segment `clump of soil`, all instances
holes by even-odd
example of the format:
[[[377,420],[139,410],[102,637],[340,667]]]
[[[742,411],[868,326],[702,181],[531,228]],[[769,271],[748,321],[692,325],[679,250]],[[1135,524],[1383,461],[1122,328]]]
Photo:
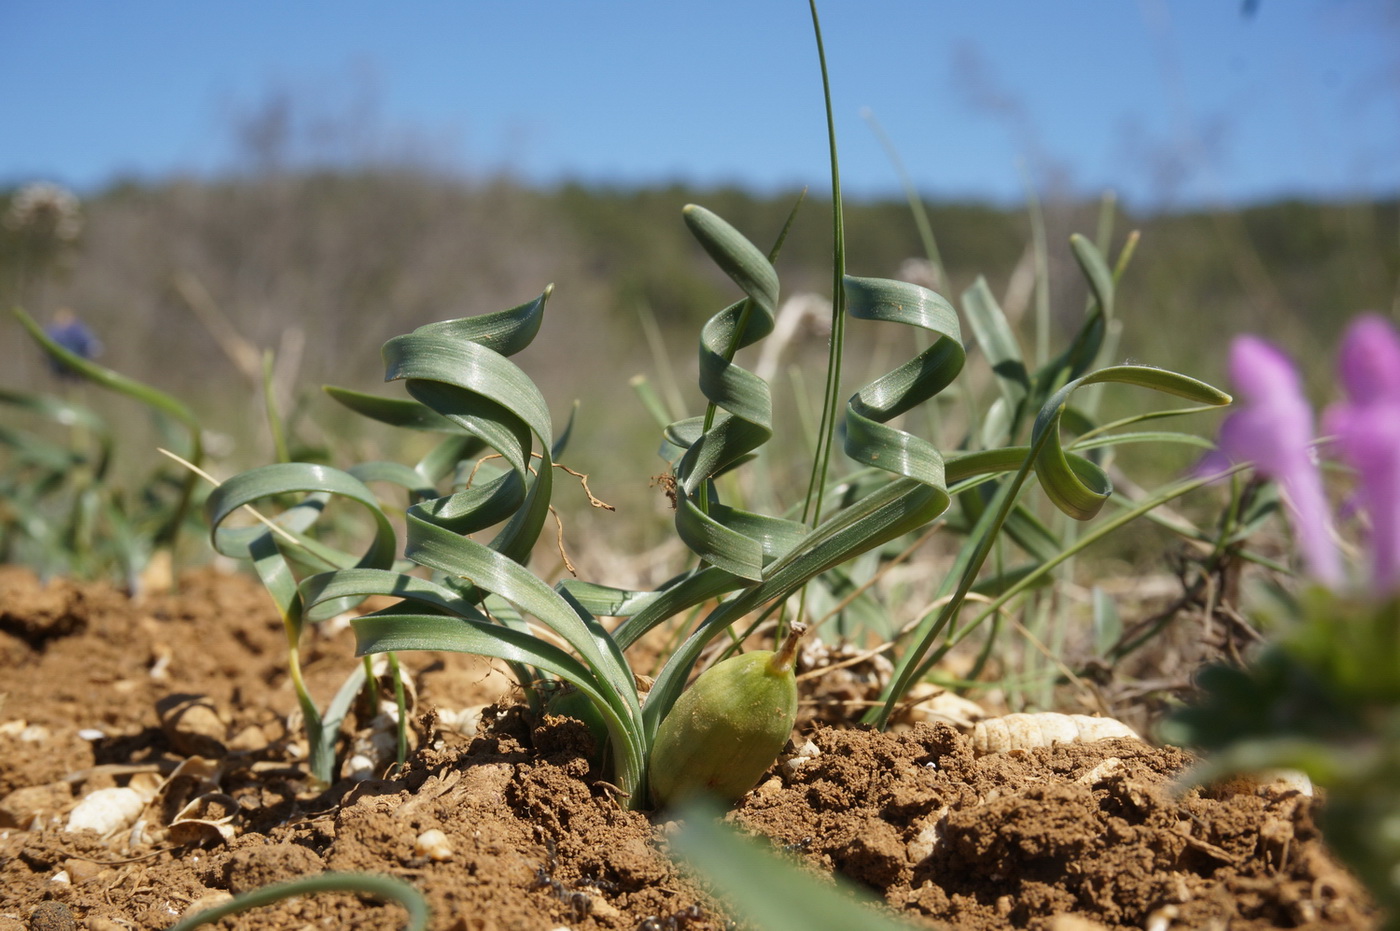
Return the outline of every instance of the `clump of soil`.
[[[665,856],[669,825],[622,807],[587,762],[588,732],[568,719],[535,720],[507,699],[475,719],[462,710],[502,698],[503,678],[481,659],[449,654],[404,654],[424,715],[423,736],[406,772],[396,779],[344,780],[318,794],[305,777],[280,622],[256,582],[207,570],[185,577],[178,593],[133,600],[104,585],[41,584],[21,569],[0,569],[0,659],[6,674],[0,714],[0,930],[63,926],[93,929],[166,928],[184,913],[241,891],[323,870],[371,871],[405,878],[429,897],[435,929],[629,929],[703,931],[730,927],[730,918]],[[1013,927],[1066,931],[1102,928],[1371,929],[1378,922],[1362,891],[1321,846],[1309,796],[1248,785],[1176,795],[1170,782],[1190,761],[1182,751],[1123,740],[975,757],[967,737],[947,725],[921,725],[895,735],[814,725],[795,742],[807,745],[740,802],[727,818],[798,862],[864,886],[913,923],[964,931]],[[281,931],[311,927],[399,928],[401,909],[347,895],[304,897],[223,921],[223,927]],[[333,626],[308,638],[303,661],[312,692],[324,702],[352,667],[352,637]],[[131,789],[140,809],[105,832],[66,830],[71,813],[100,789]],[[196,801],[201,817],[171,826]]]

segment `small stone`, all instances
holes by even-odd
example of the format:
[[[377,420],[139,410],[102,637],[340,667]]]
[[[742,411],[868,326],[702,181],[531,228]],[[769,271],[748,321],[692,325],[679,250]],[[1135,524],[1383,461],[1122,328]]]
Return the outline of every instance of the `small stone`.
[[[63,861],[64,870],[69,874],[71,881],[75,884],[81,884],[98,876],[105,868],[103,864],[90,860],[78,858],[70,858]]]
[[[1107,931],[1105,926],[1095,921],[1078,916],[1070,915],[1058,915],[1051,919],[1050,931]]]
[[[447,836],[441,830],[431,829],[420,834],[415,841],[415,852],[417,856],[424,857],[439,862],[451,860],[454,854],[454,850]]]
[[[253,752],[266,748],[270,743],[262,728],[257,725],[248,725],[243,728],[227,741],[227,746],[230,751],[239,752]]]
[[[781,777],[775,776],[769,779],[760,785],[753,791],[759,797],[766,797],[780,793],[783,789],[783,783]]]
[[[0,827],[26,827],[38,819],[42,819],[59,811],[72,801],[72,787],[67,781],[62,781],[34,786],[28,786],[17,789],[0,799]]]
[[[1078,784],[1092,787],[1097,786],[1125,772],[1125,767],[1122,760],[1116,757],[1111,757],[1103,760],[1091,769],[1087,771],[1075,780]]]
[[[157,702],[156,707],[162,729],[178,752],[190,756],[198,756],[218,759],[228,752],[224,741],[227,731],[227,726],[207,696],[186,694],[172,694]]]
[[[30,743],[40,743],[47,742],[50,737],[50,733],[48,729],[41,725],[29,725],[22,730],[18,735],[19,741]]]
[[[599,897],[595,897],[591,899],[589,913],[592,917],[607,920],[614,920],[620,918],[622,913],[614,906],[605,900]]]
[[[64,830],[71,833],[82,830],[92,830],[103,836],[133,825],[147,803],[147,798],[135,790],[127,787],[97,789],[83,799],[70,814]]]

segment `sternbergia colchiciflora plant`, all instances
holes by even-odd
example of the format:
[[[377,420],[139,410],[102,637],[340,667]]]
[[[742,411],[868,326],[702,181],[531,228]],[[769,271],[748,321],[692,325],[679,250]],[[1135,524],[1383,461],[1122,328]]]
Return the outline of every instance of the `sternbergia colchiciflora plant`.
[[[775,608],[833,567],[926,525],[946,512],[954,494],[999,481],[982,524],[970,535],[959,581],[973,579],[1028,477],[1035,476],[1055,506],[1077,518],[1093,517],[1112,491],[1106,474],[1090,457],[1067,448],[1060,433],[1072,394],[1084,385],[1116,383],[1148,387],[1212,406],[1229,398],[1197,380],[1143,365],[1091,369],[1112,304],[1113,275],[1094,246],[1077,237],[1073,246],[1093,293],[1093,307],[1072,348],[1031,375],[1021,365],[1008,421],[1026,423],[1030,443],[943,455],[932,443],[890,423],[933,397],[956,380],[966,360],[957,313],[943,297],[922,287],[892,280],[842,276],[837,305],[850,320],[915,328],[928,334],[927,348],[850,396],[844,405],[843,449],[854,466],[817,489],[838,502],[808,519],[758,513],[721,500],[718,476],[745,467],[773,434],[770,386],[734,362],[735,354],[771,332],[779,285],[771,260],[723,219],[698,206],[684,210],[686,225],[745,295],[706,323],[700,338],[700,389],[712,406],[708,414],[667,427],[665,448],[675,450],[676,532],[694,554],[694,566],[653,591],[633,591],[570,578],[552,586],[529,570],[528,559],[548,516],[560,447],[544,399],[529,377],[509,359],[537,335],[551,291],[508,311],[423,326],[384,345],[386,379],[403,383],[410,397],[399,401],[332,388],[337,400],[377,420],[444,437],[413,465],[377,462],[340,469],[291,462],[255,469],[225,481],[209,498],[208,512],[218,550],[250,559],[286,617],[293,660],[303,626],[371,596],[390,596],[398,603],[352,621],[361,654],[423,649],[468,651],[506,661],[534,705],[543,705],[541,683],[562,679],[585,697],[608,739],[609,778],[633,808],[648,804],[648,771],[669,765],[655,756],[658,730],[685,689],[704,647],[744,618]],[[641,695],[625,654],[649,630],[706,603],[710,607],[662,666],[647,696]],[[360,553],[337,549],[318,539],[312,525],[335,496],[362,506],[372,517],[373,539]],[[322,778],[330,776],[336,715],[321,719],[303,688],[302,701]],[[940,631],[934,618],[902,654],[888,703],[911,681]],[[224,526],[245,505],[288,496],[298,499],[267,525]],[[406,496],[402,553],[389,512],[368,488],[370,481],[397,485]],[[687,713],[723,719],[745,692],[744,682],[730,682]],[[735,754],[742,727],[703,729],[714,755]],[[501,468],[484,481],[480,466],[486,457]],[[1006,322],[983,301],[980,319]],[[550,629],[549,639],[532,632],[532,624]]]
[[[1273,637],[1246,669],[1217,665],[1200,672],[1201,700],[1174,719],[1166,735],[1201,747],[1209,754],[1192,779],[1203,782],[1224,774],[1286,768],[1301,770],[1329,791],[1320,810],[1326,840],[1368,886],[1389,916],[1386,928],[1400,928],[1400,338],[1390,322],[1368,314],[1349,325],[1340,348],[1337,372],[1344,396],[1324,411],[1320,438],[1315,437],[1313,413],[1292,362],[1271,344],[1254,336],[1238,336],[1230,350],[1230,374],[1245,402],[1221,427],[1220,454],[1203,465],[1203,473],[1249,462],[1280,488],[1303,565],[1303,585],[1298,592],[1274,591],[1272,604],[1261,610]],[[1335,519],[1322,464],[1351,478],[1342,520]],[[1366,552],[1362,560],[1349,557],[1353,548]]]

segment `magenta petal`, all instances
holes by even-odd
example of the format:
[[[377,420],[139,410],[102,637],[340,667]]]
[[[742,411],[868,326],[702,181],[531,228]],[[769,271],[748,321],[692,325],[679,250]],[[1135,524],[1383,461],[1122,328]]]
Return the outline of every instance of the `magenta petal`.
[[[1340,404],[1328,409],[1325,426],[1336,437],[1336,448],[1341,457],[1356,470],[1359,478],[1358,498],[1371,523],[1372,587],[1381,594],[1400,589],[1400,398],[1394,401],[1365,404]]]
[[[1298,375],[1289,358],[1270,343],[1254,336],[1245,335],[1234,338],[1229,357],[1229,370],[1232,383],[1250,402],[1269,403],[1285,398],[1307,407],[1302,395]]]
[[[1230,357],[1231,378],[1243,397],[1244,404],[1222,424],[1219,443],[1221,450],[1234,461],[1252,461],[1259,472],[1277,480],[1290,506],[1298,543],[1310,572],[1323,584],[1334,585],[1342,580],[1341,561],[1333,539],[1330,510],[1312,451],[1312,410],[1302,395],[1298,375],[1287,357],[1270,344],[1255,337],[1243,336],[1232,342]]]
[[[1353,403],[1368,404],[1382,400],[1400,401],[1400,338],[1391,324],[1379,315],[1367,314],[1356,319],[1348,328],[1340,348],[1338,362],[1339,377]]]

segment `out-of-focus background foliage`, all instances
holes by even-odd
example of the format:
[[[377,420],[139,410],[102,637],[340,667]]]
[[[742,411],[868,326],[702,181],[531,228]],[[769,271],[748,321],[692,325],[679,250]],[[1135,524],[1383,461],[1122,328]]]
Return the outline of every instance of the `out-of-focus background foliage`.
[[[261,90],[241,89],[213,119],[217,167],[121,172],[79,190],[79,228],[70,236],[18,221],[0,224],[0,305],[21,305],[43,322],[71,310],[102,342],[101,362],[187,400],[211,433],[217,472],[266,461],[271,451],[259,389],[262,352],[273,351],[277,402],[308,443],[355,445],[354,455],[394,455],[382,445],[402,441],[347,416],[317,390],[323,382],[373,389],[383,340],[427,321],[512,307],[555,283],[544,334],[521,358],[562,421],[573,399],[582,401],[571,462],[592,474],[595,491],[619,505],[659,509],[655,428],[627,382],[644,373],[671,403],[700,409],[693,377],[697,325],[737,295],[684,229],[680,208],[702,202],[766,248],[798,196],[799,184],[773,180],[773,136],[754,136],[754,125],[805,126],[801,150],[812,158],[779,174],[814,186],[778,261],[785,296],[831,293],[831,244],[820,90],[804,3],[750,25],[775,45],[772,63],[741,54],[728,63],[683,55],[683,39],[715,53],[727,47],[724,3],[672,37],[680,59],[669,63],[662,43],[620,56],[616,23],[649,21],[618,3],[599,11],[597,33],[578,33],[574,53],[597,72],[563,61],[559,34],[584,27],[577,11],[541,9],[538,35],[490,29],[486,11],[464,17],[463,40],[419,31],[423,55],[461,48],[463,60],[428,59],[467,99],[515,98],[526,73],[465,76],[488,47],[549,52],[519,58],[530,79],[569,102],[611,86],[613,121],[596,124],[600,140],[629,126],[684,147],[695,133],[724,141],[733,164],[753,163],[762,180],[716,187],[713,171],[686,182],[660,182],[668,168],[636,176],[519,170],[506,157],[468,172],[433,149],[430,135],[403,139],[390,104],[374,104],[376,83],[406,82],[389,59],[378,76],[323,94],[265,64]],[[1120,38],[1099,42],[1102,60],[1082,57],[1087,10],[1067,11],[1052,34],[1007,6],[1003,29],[970,37],[951,10],[894,3],[828,11],[841,144],[862,153],[877,135],[856,117],[859,104],[875,103],[925,200],[947,276],[935,276],[891,165],[883,195],[854,180],[845,215],[850,272],[929,283],[954,301],[981,274],[1013,319],[1034,312],[1034,228],[1027,190],[1043,212],[1050,304],[1071,333],[1085,297],[1066,242],[1071,231],[1093,235],[1104,219],[1098,171],[1063,149],[1069,112],[1089,113],[1115,95],[1122,56],[1154,57],[1167,93],[1142,94],[1118,147],[1139,194],[1114,205],[1112,253],[1132,229],[1143,237],[1120,290],[1121,356],[1221,382],[1224,347],[1233,332],[1256,330],[1297,351],[1317,352],[1303,364],[1320,372],[1345,319],[1364,309],[1396,314],[1400,292],[1400,204],[1384,164],[1346,184],[1347,166],[1328,162],[1344,140],[1314,137],[1319,185],[1299,184],[1301,194],[1201,196],[1197,175],[1219,168],[1228,181],[1268,167],[1266,156],[1232,164],[1229,144],[1259,131],[1244,101],[1197,100],[1197,122],[1183,108],[1196,81],[1193,53],[1235,55],[1265,103],[1294,92],[1267,86],[1273,75],[1297,72],[1299,113],[1328,98],[1306,81],[1343,83],[1355,113],[1372,120],[1395,115],[1400,79],[1349,62],[1344,49],[1399,34],[1400,20],[1388,4],[1222,4],[1227,41],[1185,33],[1191,13],[1147,1],[1098,24]],[[13,321],[0,323],[0,387],[74,393],[124,426],[124,461],[162,441],[143,414],[122,399],[58,381]],[[952,151],[992,127],[1005,131],[999,169],[1012,196],[986,197],[941,181],[956,170]],[[775,385],[816,395],[825,335],[809,327],[772,364]],[[845,96],[879,59],[876,86],[942,107],[948,85],[962,110],[937,110],[934,141],[913,134],[929,115]],[[689,86],[729,103],[696,115],[665,108],[649,88],[723,67],[733,81]],[[874,342],[856,326],[848,380],[853,386],[905,348]],[[1267,44],[1311,28],[1332,62],[1298,61]],[[20,74],[16,64],[4,74],[7,94],[32,93],[73,76]],[[54,132],[97,146],[99,133],[82,136],[82,113],[48,113]],[[12,217],[28,180],[10,173],[0,184],[0,216]],[[21,2],[0,15],[19,37],[38,12]],[[1043,85],[1066,86],[1061,111],[1037,112]],[[173,64],[211,40],[192,32],[167,50]],[[250,61],[279,61],[274,29],[265,44],[238,52]],[[1279,161],[1292,156],[1303,127],[1297,121],[1274,145]],[[791,87],[807,88],[807,110],[781,111]],[[1181,132],[1155,137],[1168,109]],[[924,30],[929,57],[919,58],[910,31]],[[300,46],[311,59],[321,45],[307,32]],[[158,134],[166,114],[155,109],[147,133]],[[87,84],[94,101],[108,93],[97,78]],[[358,7],[345,16],[363,26],[370,14]],[[1330,126],[1338,114],[1318,111],[1316,125]],[[536,161],[526,134],[520,164]],[[619,165],[636,143],[617,141]],[[250,23],[229,19],[230,40]],[[780,416],[778,449],[793,419]],[[384,23],[396,36],[412,22]]]
[[[474,185],[418,172],[370,169],[279,174],[218,181],[119,185],[82,201],[83,231],[39,281],[27,277],[18,229],[0,230],[0,283],[6,305],[21,303],[42,319],[68,307],[89,324],[103,345],[102,363],[146,378],[196,407],[209,427],[251,447],[226,453],[243,462],[265,458],[255,380],[261,349],[275,349],[283,404],[316,406],[315,424],[334,430],[341,413],[314,389],[327,382],[369,390],[377,383],[381,342],[427,321],[512,307],[554,281],[544,337],[521,358],[562,418],[573,398],[582,400],[579,437],[639,452],[627,462],[594,462],[586,445],[576,451],[602,495],[623,498],[661,464],[647,455],[656,433],[628,386],[629,376],[644,373],[664,386],[668,375],[647,340],[644,319],[654,319],[677,383],[690,384],[697,328],[709,314],[735,298],[732,288],[689,236],[679,218],[684,203],[704,202],[761,243],[775,237],[798,192],[758,196],[735,190],[558,188],[538,191],[503,182]],[[1124,357],[1219,381],[1225,343],[1233,332],[1253,328],[1290,345],[1331,345],[1346,318],[1356,310],[1393,308],[1400,274],[1400,201],[1346,203],[1278,202],[1237,210],[1118,216],[1116,230],[1140,229],[1143,238],[1120,294]],[[984,274],[1012,316],[1026,314],[1031,298],[1031,230],[1026,210],[971,203],[928,203],[953,297]],[[848,204],[846,216],[851,272],[929,282],[930,272],[907,203],[893,200]],[[830,292],[829,206],[808,202],[777,263],[787,294]],[[1080,309],[1083,286],[1065,244],[1070,231],[1093,231],[1100,217],[1097,203],[1051,201],[1045,204],[1055,308]],[[0,353],[5,384],[35,388],[57,384],[40,355],[11,322]],[[819,384],[823,336],[813,331],[802,339],[811,385]],[[120,405],[97,393],[90,404]],[[692,387],[681,395],[698,411]],[[14,198],[0,194],[0,211]]]

